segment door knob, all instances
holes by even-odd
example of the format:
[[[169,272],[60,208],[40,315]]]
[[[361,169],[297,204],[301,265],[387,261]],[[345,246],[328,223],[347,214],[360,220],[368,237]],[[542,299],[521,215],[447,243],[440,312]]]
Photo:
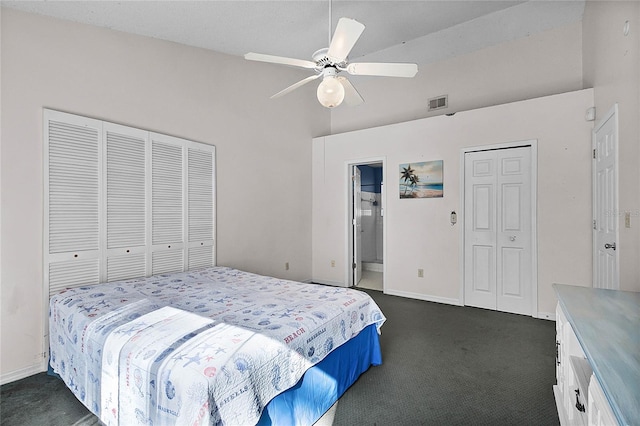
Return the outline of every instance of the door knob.
[[[616,244],[615,242],[611,244],[607,243],[604,245],[605,249],[611,249],[616,250]]]
[[[512,240],[512,242],[516,240],[516,236],[510,236],[509,238],[511,242]]]

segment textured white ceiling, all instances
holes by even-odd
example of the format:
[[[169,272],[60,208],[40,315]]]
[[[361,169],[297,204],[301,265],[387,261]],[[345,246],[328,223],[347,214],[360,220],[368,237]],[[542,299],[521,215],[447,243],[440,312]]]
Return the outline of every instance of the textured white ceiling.
[[[310,60],[313,52],[328,45],[330,35],[329,26],[329,12],[330,4],[328,0],[248,1],[243,0],[227,1],[2,1],[2,6],[20,10],[156,38],[240,56],[250,51]],[[350,55],[351,60],[365,56],[370,60],[412,62],[422,64],[489,46],[581,20],[585,1],[434,1],[430,0],[396,1],[370,0],[366,1],[334,0],[331,4],[332,28],[340,17],[349,17],[366,24],[366,29]]]

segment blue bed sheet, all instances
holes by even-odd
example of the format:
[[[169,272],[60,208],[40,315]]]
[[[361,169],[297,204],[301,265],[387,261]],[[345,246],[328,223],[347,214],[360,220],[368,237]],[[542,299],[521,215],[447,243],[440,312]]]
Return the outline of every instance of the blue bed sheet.
[[[307,371],[300,381],[293,387],[274,398],[266,407],[258,423],[259,426],[311,425],[318,420],[371,365],[375,366],[382,364],[382,358],[378,333],[375,325],[370,325],[353,338],[332,352],[321,362]]]

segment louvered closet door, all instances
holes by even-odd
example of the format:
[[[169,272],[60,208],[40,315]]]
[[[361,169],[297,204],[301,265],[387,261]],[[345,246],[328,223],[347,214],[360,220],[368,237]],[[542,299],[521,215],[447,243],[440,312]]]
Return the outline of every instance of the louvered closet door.
[[[101,219],[100,204],[101,146],[102,138],[100,121],[52,111],[44,110],[45,165],[45,233],[44,237],[45,267],[49,270],[45,274],[45,288],[49,288],[49,294],[55,294],[65,288],[87,284],[94,284],[100,282],[100,223]]]
[[[187,230],[188,241],[187,248],[187,261],[189,270],[215,265],[214,237],[214,204],[215,196],[214,191],[215,147],[200,144],[188,143],[187,148]]]
[[[152,172],[151,183],[151,237],[152,241],[151,254],[151,267],[153,275],[172,272],[183,271],[185,266],[184,215],[185,206],[183,173],[184,169],[183,141],[179,139],[151,133],[151,168]]]
[[[103,131],[106,153],[106,221],[105,238],[106,244],[104,268],[107,282],[145,276],[147,272],[146,237],[146,174],[148,131],[108,123],[104,123]]]
[[[215,265],[215,147],[129,127],[45,109],[44,115],[45,163],[45,286],[52,294],[68,287],[181,271]]]

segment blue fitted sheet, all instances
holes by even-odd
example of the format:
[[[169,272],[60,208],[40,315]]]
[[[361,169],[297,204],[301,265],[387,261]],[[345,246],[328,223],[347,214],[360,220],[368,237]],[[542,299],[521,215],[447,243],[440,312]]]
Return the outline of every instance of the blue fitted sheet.
[[[262,426],[277,425],[310,425],[317,421],[371,365],[378,365],[382,364],[382,359],[378,333],[375,325],[370,325],[353,338],[332,352],[322,361],[307,371],[300,381],[294,386],[271,400],[263,412],[258,425]]]

